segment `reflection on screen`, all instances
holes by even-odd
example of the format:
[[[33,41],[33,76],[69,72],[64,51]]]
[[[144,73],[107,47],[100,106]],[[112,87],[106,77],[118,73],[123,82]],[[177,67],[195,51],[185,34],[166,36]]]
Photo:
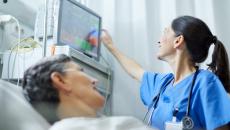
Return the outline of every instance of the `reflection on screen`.
[[[85,53],[90,56],[96,57],[98,56],[99,42],[100,22],[101,22],[99,17],[95,15],[81,7],[77,4],[75,4],[68,0],[63,0],[62,6],[61,9],[61,16],[62,16],[60,20],[60,35],[59,33],[60,40],[59,42],[70,45],[73,48],[77,50]]]

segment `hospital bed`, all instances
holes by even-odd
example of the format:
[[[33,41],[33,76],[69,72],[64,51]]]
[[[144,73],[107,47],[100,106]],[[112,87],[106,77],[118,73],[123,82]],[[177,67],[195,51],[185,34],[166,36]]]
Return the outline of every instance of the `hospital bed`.
[[[47,129],[51,126],[50,125],[39,113],[35,111],[32,107],[26,100],[23,95],[23,93],[21,87],[19,87],[6,81],[4,81],[0,79],[0,130],[49,130]]]

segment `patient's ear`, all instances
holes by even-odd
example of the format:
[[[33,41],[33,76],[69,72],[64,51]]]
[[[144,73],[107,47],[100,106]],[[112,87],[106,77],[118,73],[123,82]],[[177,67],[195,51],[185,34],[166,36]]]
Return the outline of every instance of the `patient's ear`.
[[[69,86],[68,85],[65,80],[64,76],[58,72],[53,72],[51,75],[51,80],[54,88],[55,87],[57,90],[58,88],[58,91],[66,93],[69,93],[71,91],[71,87]]]

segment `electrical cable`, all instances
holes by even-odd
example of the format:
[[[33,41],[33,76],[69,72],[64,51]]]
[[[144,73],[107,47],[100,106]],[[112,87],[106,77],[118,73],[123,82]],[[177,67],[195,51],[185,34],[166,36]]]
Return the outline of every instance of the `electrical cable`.
[[[27,51],[31,51],[31,48],[33,52],[34,50],[32,49],[39,47],[40,47],[42,46],[31,38],[24,38],[26,39],[22,39],[20,42],[20,44],[17,44],[10,49],[10,52],[8,60],[8,68],[7,66],[8,70],[7,69],[8,73],[8,82],[9,80],[9,79],[13,78],[14,70],[15,66],[16,56],[18,56],[17,59],[18,59],[18,63],[19,63],[20,53],[19,51],[26,48],[27,50]],[[14,55],[13,64],[10,68],[10,62],[14,51],[17,53]],[[25,62],[25,55],[26,51],[24,50],[23,51],[24,56],[23,59],[24,64]],[[12,70],[11,77],[9,73],[11,71],[8,69],[12,68]],[[21,69],[18,68],[19,73],[17,74],[20,74],[21,70],[20,72]],[[17,84],[19,84],[19,80],[18,79]],[[23,69],[24,71],[25,66]],[[18,75],[19,78],[20,75]]]
[[[18,45],[15,46],[11,49],[10,50],[10,54],[8,60],[8,68],[7,66],[8,70],[8,81],[11,79],[13,79],[14,70],[16,57],[17,53],[16,51],[16,54],[14,56],[12,68],[11,77],[10,79],[10,73],[9,75],[10,71],[10,63],[12,54],[14,49],[13,48],[14,48]]]
[[[12,47],[8,58],[8,62],[7,67],[8,65],[7,72],[8,82],[10,79],[10,63],[12,55],[12,54],[16,47],[16,54],[14,56],[12,70],[11,78],[15,78],[13,76],[14,72],[16,59],[18,59],[18,63],[17,66],[18,70],[17,81],[17,86],[19,86],[20,77],[20,73],[23,71],[20,69],[19,59],[20,55],[19,56],[20,47],[25,47],[23,43],[22,46],[20,43],[25,40],[27,40],[32,41],[28,38],[21,40],[21,28],[18,20],[14,17],[10,15],[0,15],[0,23],[4,23],[3,24],[12,21],[10,20],[14,20],[15,21],[17,25],[16,28],[17,26],[18,35],[17,42],[16,46]],[[4,37],[3,36],[3,32],[2,35],[2,42]],[[25,68],[25,64],[23,65],[23,69]],[[24,63],[25,63],[25,59],[24,58]],[[0,53],[4,54],[3,52]],[[32,47],[31,45],[30,47]]]
[[[19,51],[19,47],[21,39],[21,29],[19,23],[19,21],[14,17],[11,18],[14,19],[16,21],[18,28],[18,45],[17,52]],[[19,86],[19,82],[20,72],[20,65],[18,62],[18,77],[17,86]],[[17,54],[18,56],[18,53],[16,53]],[[18,61],[19,63],[19,60]]]
[[[20,41],[21,35],[21,31],[20,33],[21,30],[19,22],[16,18],[10,15],[1,15],[0,19],[1,17],[1,21],[0,22],[4,23],[5,21],[5,23],[10,21],[11,19],[15,21],[17,25],[18,31],[18,36],[17,43],[19,46],[21,39]],[[18,79],[17,85],[18,87],[19,81],[19,76]],[[9,77],[9,67],[8,69],[8,79]],[[9,61],[8,63],[8,68],[9,66]],[[6,2],[8,1],[4,1],[2,2]],[[10,56],[9,59],[10,61]],[[19,75],[19,73],[17,74]]]
[[[15,17],[11,16],[11,20],[12,19],[16,22],[18,29],[18,40],[17,38],[18,42],[17,43],[18,47],[17,52],[19,49],[19,47],[21,39],[21,30],[19,22]],[[17,82],[17,86],[19,86],[19,80],[20,70],[18,70],[18,75]],[[18,69],[20,69],[19,62],[18,64]],[[18,55],[18,52],[15,54]],[[16,57],[16,56],[15,55],[15,57]],[[9,60],[10,60],[10,59],[9,58]],[[15,60],[15,59],[14,58],[14,60]],[[9,62],[8,61],[8,63],[9,63]],[[9,68],[9,65],[8,66]],[[12,70],[12,72],[13,72],[13,71]],[[9,72],[8,71],[8,73],[9,73]]]

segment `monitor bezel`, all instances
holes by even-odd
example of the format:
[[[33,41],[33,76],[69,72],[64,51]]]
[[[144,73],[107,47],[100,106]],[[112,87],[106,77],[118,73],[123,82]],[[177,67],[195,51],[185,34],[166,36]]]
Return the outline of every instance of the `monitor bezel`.
[[[86,55],[91,58],[97,60],[95,61],[99,61],[100,57],[101,42],[100,38],[101,34],[101,30],[102,20],[101,16],[100,16],[92,10],[89,8],[80,3],[75,0],[65,0],[67,1],[68,1],[76,6],[79,6],[77,7],[81,8],[90,14],[95,16],[98,17],[99,21],[99,24],[98,41],[97,56],[92,55],[85,53],[85,52],[78,49],[73,48],[75,50],[79,52],[83,53],[83,55]],[[61,40],[60,35],[61,35],[60,31],[61,33],[61,22],[62,16],[63,2],[64,0],[60,0],[60,2],[58,14],[58,18],[57,33],[57,45],[68,45],[72,48],[70,45],[65,43],[62,43]]]

